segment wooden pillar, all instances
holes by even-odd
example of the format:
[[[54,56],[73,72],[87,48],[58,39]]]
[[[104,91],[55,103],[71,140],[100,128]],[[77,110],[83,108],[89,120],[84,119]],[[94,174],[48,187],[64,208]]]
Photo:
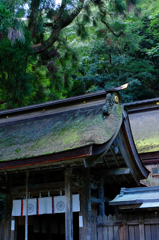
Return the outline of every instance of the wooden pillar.
[[[104,196],[104,182],[103,178],[101,178],[100,183],[98,189],[98,198],[101,199],[101,203],[99,205],[99,215],[104,216],[105,215],[105,211]]]
[[[145,232],[144,228],[143,215],[141,212],[139,215],[139,232],[140,240],[145,240]]]
[[[28,240],[28,182],[29,172],[26,172],[26,208],[25,223],[25,240]]]
[[[4,228],[4,240],[11,240],[11,221],[12,205],[12,200],[11,191],[12,181],[12,177],[13,176],[9,175],[7,177],[7,189],[8,193],[6,193],[5,200],[5,211]]]
[[[72,204],[72,169],[67,169],[65,173],[65,240],[73,240],[73,221]]]
[[[79,240],[91,240],[91,196],[90,179],[90,168],[86,168],[84,169],[85,179],[85,186],[83,190],[80,195],[81,209],[80,214],[79,212],[79,217],[81,217],[83,221],[83,227],[80,227],[79,230]]]

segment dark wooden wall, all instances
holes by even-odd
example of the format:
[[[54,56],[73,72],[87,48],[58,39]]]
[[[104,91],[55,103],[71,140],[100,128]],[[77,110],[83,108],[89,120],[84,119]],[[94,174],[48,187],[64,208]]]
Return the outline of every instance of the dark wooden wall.
[[[92,238],[92,240],[145,240],[159,240],[159,213],[157,212],[147,212],[149,211],[142,213],[133,213],[125,214],[117,216],[111,216],[113,215],[106,216],[104,215],[103,217],[99,216],[97,218],[97,234],[96,238]]]
[[[0,240],[4,240],[4,220],[0,222]]]

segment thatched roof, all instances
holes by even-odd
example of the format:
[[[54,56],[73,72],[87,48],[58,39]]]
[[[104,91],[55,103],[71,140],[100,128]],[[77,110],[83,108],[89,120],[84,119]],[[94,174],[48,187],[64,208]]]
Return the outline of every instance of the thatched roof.
[[[152,112],[148,112],[135,114],[130,116],[130,121],[134,139],[137,149],[139,153],[152,152],[159,151],[159,111],[154,111]]]
[[[77,109],[56,113],[58,112],[47,114],[47,110],[42,116],[32,117],[27,119],[19,120],[14,120],[10,122],[6,120],[6,121],[0,124],[0,160],[4,161],[27,158],[37,156],[60,152],[93,144],[101,144],[105,143],[110,140],[115,133],[119,127],[121,121],[123,109],[122,105],[116,104],[114,105],[111,114],[107,116],[103,116],[102,108],[104,104],[99,104],[95,103],[97,104],[87,107],[84,104],[82,108],[75,108]]]
[[[138,152],[138,153],[142,153],[155,152],[159,151],[159,107],[158,102],[159,104],[159,98],[155,98],[157,99],[152,99],[124,104],[124,105],[128,110],[131,127],[134,139]]]

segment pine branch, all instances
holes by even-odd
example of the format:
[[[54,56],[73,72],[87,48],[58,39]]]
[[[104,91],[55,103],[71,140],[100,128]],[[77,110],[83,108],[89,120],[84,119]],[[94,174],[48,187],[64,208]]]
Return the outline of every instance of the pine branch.
[[[29,21],[28,26],[30,30],[32,38],[34,37],[35,31],[36,18],[35,9],[35,0],[32,0],[31,5],[31,13],[29,17]]]
[[[123,35],[123,31],[119,32],[121,33],[116,34],[108,24],[109,23],[106,23],[102,18],[101,22],[105,24],[109,31],[116,37],[121,37],[119,36]]]
[[[62,28],[64,28],[70,24],[78,15],[80,13],[84,6],[84,0],[80,0],[80,2],[78,6],[79,7],[74,8],[76,9],[70,14],[72,15],[69,15],[67,19],[63,19],[62,24]]]
[[[60,31],[67,26],[76,18],[83,8],[84,2],[84,0],[80,0],[80,3],[78,7],[69,15],[65,18],[62,17],[62,13],[68,10],[64,10],[66,2],[66,0],[63,0],[62,4],[57,14],[54,18],[54,22],[52,24],[53,28],[50,36],[47,40],[40,44],[36,46],[37,47],[32,46],[34,50],[35,54],[38,54],[46,50],[50,47],[56,42],[59,37]],[[51,26],[51,23],[47,24],[50,26]]]
[[[32,45],[34,46],[32,46],[35,53],[35,54],[39,54],[39,53],[43,52],[53,45],[57,40],[59,37],[59,33],[60,35],[61,28],[59,28],[53,27],[53,28],[52,32],[50,36],[47,40],[42,43],[36,44],[36,46]]]
[[[123,31],[119,32],[121,33],[116,34],[106,21],[105,22],[102,18],[101,21],[107,28],[115,37],[121,37],[119,36],[123,35]],[[107,12],[106,14],[106,11],[103,10],[101,6],[102,5],[98,5],[99,12],[100,11],[103,15],[103,17],[106,16]]]
[[[44,23],[44,25],[42,26],[47,27],[52,27],[53,29],[53,23]]]

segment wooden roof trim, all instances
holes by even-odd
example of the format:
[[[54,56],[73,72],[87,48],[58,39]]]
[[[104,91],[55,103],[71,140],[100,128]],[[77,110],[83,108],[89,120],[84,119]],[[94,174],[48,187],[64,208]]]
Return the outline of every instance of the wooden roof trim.
[[[105,90],[94,93],[86,94],[74,97],[58,100],[47,102],[39,104],[32,105],[24,107],[18,108],[13,109],[9,110],[0,111],[0,116],[5,115],[20,113],[25,112],[34,111],[40,109],[51,107],[54,107],[59,108],[60,106],[64,106],[73,104],[74,105],[78,103],[82,103],[80,102],[83,101],[91,100],[91,101],[96,99],[96,100],[106,96],[106,91],[103,91]]]
[[[143,163],[147,165],[150,164],[155,164],[159,163],[159,152],[157,151],[158,152],[153,152],[143,153],[139,154],[140,157]]]
[[[105,103],[105,96],[102,100],[100,99],[99,99],[95,101],[87,102],[85,103],[73,104],[70,106],[61,107],[47,110],[45,111],[41,110],[34,112],[27,113],[23,113],[15,115],[12,114],[9,118],[6,118],[6,115],[0,116],[0,124],[1,126],[5,125],[14,124],[12,123],[23,122],[32,119],[32,120],[51,116],[51,115],[56,114],[62,113],[74,110],[88,108],[102,104],[104,105]]]
[[[131,102],[127,103],[124,103],[123,106],[129,106],[138,105],[142,104],[155,102],[159,101],[159,98],[152,98],[154,99],[149,99],[138,101]]]
[[[83,101],[85,102],[89,100],[90,101],[100,99],[106,96],[107,93],[111,93],[114,92],[118,93],[119,98],[121,99],[119,92],[120,91],[127,88],[128,86],[128,84],[124,84],[124,85],[110,89],[100,91],[93,93],[86,94],[69,98],[62,99],[60,100],[51,101],[43,103],[37,104],[19,108],[8,110],[0,111],[0,116],[6,115],[17,114],[20,112],[21,113],[34,111],[40,109],[54,107],[58,108],[61,106],[65,106],[73,104],[81,103],[81,101]]]
[[[121,129],[122,130],[122,134],[121,135],[121,131],[119,133],[118,139],[119,138],[121,139],[118,141],[122,141],[123,145],[124,147],[125,145],[125,149],[121,149],[123,156],[126,161],[127,166],[129,167],[133,177],[134,177],[134,179],[137,183],[139,186],[139,180],[144,179],[148,177],[149,172],[140,159],[135,146],[132,134],[128,117],[128,116],[125,110],[124,112],[125,118],[122,125]],[[125,143],[124,141],[125,139]],[[132,162],[133,160],[133,164]],[[122,135],[123,134],[123,137]]]
[[[43,164],[51,164],[57,162],[63,162],[69,160],[71,160],[81,158],[81,159],[86,157],[92,155],[92,146],[90,145],[88,146],[87,146],[76,149],[69,150],[57,153],[45,155],[34,157],[27,158],[14,160],[12,161],[8,161],[0,162],[0,172],[11,171],[15,171],[15,170],[23,167],[28,168],[32,166],[38,167]]]
[[[123,115],[120,121],[120,123],[117,130],[110,140],[107,142],[103,144],[93,144],[92,147],[92,156],[88,157],[85,161],[85,167],[90,167],[94,165],[103,157],[104,157],[104,156],[110,148],[118,134],[120,130],[123,120]]]
[[[159,102],[159,98],[153,98],[155,99],[151,99],[139,101],[127,103],[123,104],[124,108],[126,108],[127,109],[129,114],[137,113],[141,112],[145,112],[149,111],[158,110],[159,106],[157,103]]]

